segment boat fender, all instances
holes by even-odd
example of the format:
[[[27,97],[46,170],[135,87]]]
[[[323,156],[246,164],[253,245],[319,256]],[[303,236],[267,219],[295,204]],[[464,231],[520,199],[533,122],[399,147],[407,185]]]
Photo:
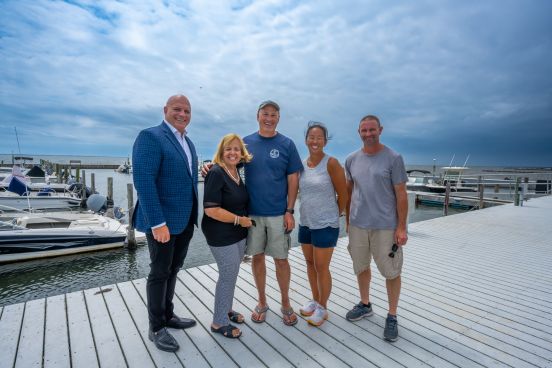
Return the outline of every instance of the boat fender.
[[[93,194],[87,199],[86,203],[87,207],[94,212],[106,211],[107,207],[107,199],[106,197],[99,194]]]

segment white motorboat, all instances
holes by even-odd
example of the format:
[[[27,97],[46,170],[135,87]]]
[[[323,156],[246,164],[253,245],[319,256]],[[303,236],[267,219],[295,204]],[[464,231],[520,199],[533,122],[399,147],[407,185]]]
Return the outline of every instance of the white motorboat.
[[[10,192],[0,192],[0,210],[3,211],[39,210],[67,210],[79,208],[81,204],[81,199],[75,195],[68,193],[63,194],[49,193],[32,193],[27,196],[23,196]]]
[[[115,171],[119,173],[130,174],[132,174],[132,167],[130,163],[128,161],[127,163],[121,164]]]
[[[446,187],[447,183],[450,183],[450,190],[453,192],[476,192],[478,188],[474,187],[468,187],[464,185],[464,181],[462,180],[462,176],[465,170],[468,170],[469,168],[465,166],[449,166],[441,168],[444,173],[442,177],[436,182],[427,184],[428,191],[436,193],[443,193],[446,191]]]
[[[127,235],[127,226],[114,219],[94,213],[88,212],[86,213],[66,213],[18,214],[10,221],[0,221],[0,263],[14,262],[18,261],[106,249],[114,248],[123,246]],[[140,238],[144,235],[139,233],[136,238]]]
[[[15,165],[8,175],[1,175],[3,176],[0,180],[0,190],[3,189],[7,190],[13,177],[17,178],[26,185],[29,190],[34,191],[52,190],[56,192],[70,192],[71,190],[70,185],[62,183],[57,183],[57,177],[42,174],[41,177],[39,172],[40,168],[36,167],[38,169],[33,168],[31,174],[40,175],[38,176],[31,176],[27,175],[30,171],[23,173],[22,169]]]
[[[6,178],[12,174],[12,168],[0,167],[0,183],[6,179]]]

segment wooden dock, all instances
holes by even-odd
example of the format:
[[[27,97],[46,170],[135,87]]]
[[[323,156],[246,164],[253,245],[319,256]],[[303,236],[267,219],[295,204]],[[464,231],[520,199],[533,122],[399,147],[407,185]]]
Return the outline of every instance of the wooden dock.
[[[268,293],[270,308],[265,324],[242,324],[243,336],[237,341],[209,333],[215,284],[217,277],[216,264],[180,271],[175,298],[177,314],[196,318],[199,326],[183,331],[173,331],[182,348],[176,354],[158,351],[147,337],[148,324],[145,303],[145,280],[141,279],[7,306],[0,308],[0,367],[264,367],[552,367],[552,196],[526,201],[523,207],[507,205],[416,223],[409,226],[410,239],[405,251],[405,262],[399,314],[400,339],[394,343],[385,342],[382,337],[387,301],[383,279],[374,271],[371,299],[375,315],[355,323],[345,321],[344,314],[359,300],[350,258],[346,249],[347,239],[341,239],[332,259],[333,290],[329,305],[330,319],[320,328],[311,327],[302,318],[295,327],[283,326],[279,311],[279,296],[272,263],[268,264]],[[296,309],[310,298],[301,249],[294,248],[289,255],[292,271],[291,299]],[[256,293],[249,264],[243,264],[236,291],[234,308],[246,314],[255,304]]]

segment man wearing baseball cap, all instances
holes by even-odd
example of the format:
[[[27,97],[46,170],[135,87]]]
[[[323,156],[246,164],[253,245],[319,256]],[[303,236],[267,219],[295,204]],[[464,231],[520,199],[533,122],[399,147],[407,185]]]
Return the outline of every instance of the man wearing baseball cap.
[[[276,131],[280,116],[280,107],[275,101],[267,100],[260,104],[257,113],[258,131],[243,139],[254,159],[245,165],[245,177],[250,198],[249,205],[249,216],[256,222],[256,226],[249,228],[246,253],[252,256],[252,270],[258,293],[258,302],[251,317],[253,322],[261,323],[265,321],[268,305],[265,292],[266,282],[266,273],[265,254],[274,258],[276,274],[281,294],[281,311],[285,325],[293,325],[297,323],[297,318],[289,302],[290,268],[287,257],[290,246],[290,233],[295,226],[294,207],[298,190],[298,174],[303,166],[295,145],[291,139]]]

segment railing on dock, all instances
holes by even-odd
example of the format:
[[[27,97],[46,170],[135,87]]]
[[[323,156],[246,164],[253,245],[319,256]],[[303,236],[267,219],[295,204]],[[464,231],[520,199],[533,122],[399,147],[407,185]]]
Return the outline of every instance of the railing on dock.
[[[513,203],[517,206],[523,206],[523,203],[529,199],[552,194],[552,180],[542,179],[531,179],[527,176],[516,176],[512,178],[502,179],[497,179],[496,174],[487,176],[479,175],[476,177],[465,176],[461,184],[448,182],[445,184],[445,193],[416,192],[416,203],[443,206],[443,215],[448,215],[448,207],[451,206],[466,209],[481,209],[486,207],[508,203]],[[455,191],[460,185],[464,189],[473,187],[473,191]]]

